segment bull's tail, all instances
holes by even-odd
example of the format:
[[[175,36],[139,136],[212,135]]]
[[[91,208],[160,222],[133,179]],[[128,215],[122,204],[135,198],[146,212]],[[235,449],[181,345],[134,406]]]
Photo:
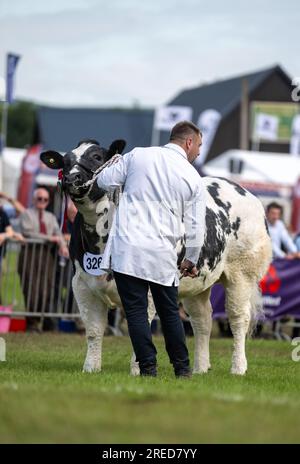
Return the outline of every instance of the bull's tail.
[[[248,331],[248,336],[251,337],[254,333],[256,329],[258,322],[260,322],[264,321],[265,317],[265,316],[261,291],[258,285],[253,286],[253,287],[252,293],[250,299],[250,313],[251,317],[249,326]]]

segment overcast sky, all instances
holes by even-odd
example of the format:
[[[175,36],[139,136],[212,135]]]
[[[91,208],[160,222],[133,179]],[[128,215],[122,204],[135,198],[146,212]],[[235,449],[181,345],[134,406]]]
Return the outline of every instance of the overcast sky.
[[[52,0],[45,2],[34,0],[0,0],[0,77],[5,75],[6,52],[14,52],[23,55],[17,67],[15,91],[16,97],[47,104],[63,106],[130,106],[137,102],[142,106],[152,107],[166,102],[184,88],[268,67],[278,63],[293,77],[300,76],[300,13],[299,0],[253,0],[249,1],[217,0],[204,1],[200,0],[96,0]]]

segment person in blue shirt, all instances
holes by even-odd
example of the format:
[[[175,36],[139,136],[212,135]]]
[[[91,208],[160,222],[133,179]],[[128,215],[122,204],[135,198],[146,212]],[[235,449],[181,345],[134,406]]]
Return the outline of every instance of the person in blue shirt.
[[[300,253],[297,249],[297,247],[289,233],[286,227],[281,219],[282,215],[282,206],[275,202],[273,202],[267,205],[266,214],[267,222],[271,240],[272,241],[273,259],[281,258],[290,259],[300,258]]]

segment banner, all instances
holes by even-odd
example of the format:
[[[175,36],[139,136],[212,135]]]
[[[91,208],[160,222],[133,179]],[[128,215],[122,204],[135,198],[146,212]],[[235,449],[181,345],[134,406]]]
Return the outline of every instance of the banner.
[[[42,145],[35,145],[29,148],[23,160],[21,173],[19,181],[18,195],[17,199],[21,202],[23,206],[27,207],[31,207],[31,201],[34,187],[35,183],[35,177],[40,168],[40,164],[41,164],[39,156],[42,150]]]
[[[278,133],[279,119],[277,116],[273,116],[266,114],[262,113],[258,113],[255,119],[254,140],[260,140],[277,141],[278,137]]]
[[[14,78],[15,72],[20,56],[18,55],[9,53],[8,55],[7,53],[7,58],[6,79],[6,100],[9,104],[13,102],[13,96]]]
[[[300,259],[293,260],[277,259],[272,262],[266,275],[262,280],[260,284],[263,297],[263,303],[266,319],[273,320],[286,316],[300,317]],[[213,309],[213,318],[219,317],[226,318],[225,307],[225,293],[223,287],[218,284],[213,287],[211,295],[211,301]]]
[[[267,129],[267,140],[273,140],[268,137],[268,134],[272,136],[276,135],[275,143],[290,143],[292,135],[292,129],[294,117],[300,113],[300,107],[299,103],[286,102],[272,102],[256,101],[251,103],[251,135],[252,141],[256,141],[259,139],[256,135],[256,122],[259,114],[276,118],[276,123],[272,122],[272,119],[269,120],[271,128],[273,127],[273,132]],[[277,124],[277,120],[278,122],[277,130],[272,124]],[[266,125],[268,126],[267,120],[265,118]]]
[[[155,112],[154,127],[155,129],[168,131],[172,129],[175,124],[181,121],[186,120],[192,121],[192,115],[193,111],[191,107],[181,106],[166,106],[157,108]]]
[[[299,156],[300,154],[300,114],[298,114],[293,118],[292,125],[292,133],[290,143],[290,153],[295,156]]]
[[[194,163],[196,167],[201,166],[205,161],[210,148],[212,143],[221,119],[221,113],[214,109],[207,109],[200,113],[198,120],[197,126],[198,126],[202,133],[202,145],[200,151],[200,156],[196,159]]]

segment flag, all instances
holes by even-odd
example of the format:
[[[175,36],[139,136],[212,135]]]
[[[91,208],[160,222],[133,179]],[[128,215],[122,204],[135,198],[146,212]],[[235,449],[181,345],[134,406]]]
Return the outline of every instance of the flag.
[[[30,205],[35,184],[35,178],[40,168],[41,163],[39,157],[42,150],[42,145],[35,145],[30,147],[29,148],[25,156],[23,159],[21,173],[19,178],[18,193],[17,198],[27,209]]]
[[[200,151],[200,156],[197,157],[194,163],[195,167],[199,167],[204,164],[205,161],[213,141],[221,119],[221,113],[214,109],[207,109],[200,113],[198,120],[197,126],[198,126],[202,133],[202,143]]]
[[[262,140],[277,141],[278,137],[279,117],[263,113],[256,114],[254,140]]]
[[[172,129],[175,124],[181,121],[186,120],[192,120],[192,108],[184,106],[166,106],[164,107],[159,107],[155,113],[154,128],[158,130],[163,130],[168,131]]]
[[[295,156],[300,156],[300,114],[298,114],[293,118],[292,125],[292,133],[290,141],[290,153]]]
[[[6,99],[7,103],[12,103],[13,101],[13,96],[14,76],[15,72],[20,56],[15,54],[10,53],[8,55],[7,53],[7,58],[6,79]]]

